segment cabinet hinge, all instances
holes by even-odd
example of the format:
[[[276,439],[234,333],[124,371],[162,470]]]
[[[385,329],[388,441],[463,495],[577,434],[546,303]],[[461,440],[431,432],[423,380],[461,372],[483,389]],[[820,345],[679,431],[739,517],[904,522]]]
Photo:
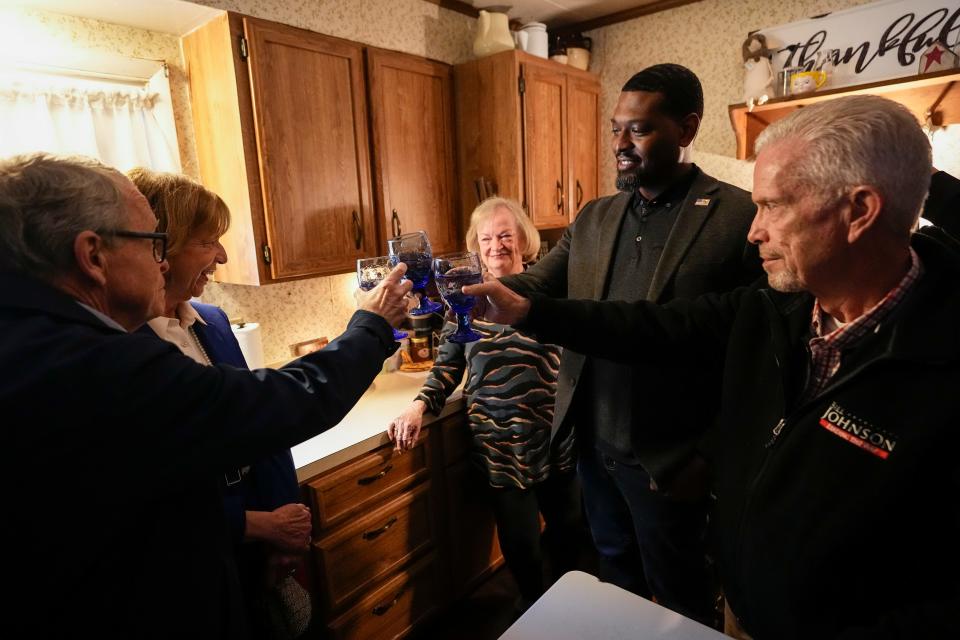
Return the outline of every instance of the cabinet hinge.
[[[239,43],[240,59],[246,61],[249,55],[247,41],[245,37],[241,35],[239,38]]]
[[[525,79],[522,75],[519,78],[519,92],[522,96],[525,92]]]
[[[271,264],[272,258],[271,250],[268,244],[264,244],[262,248],[262,253],[264,260],[265,264]]]

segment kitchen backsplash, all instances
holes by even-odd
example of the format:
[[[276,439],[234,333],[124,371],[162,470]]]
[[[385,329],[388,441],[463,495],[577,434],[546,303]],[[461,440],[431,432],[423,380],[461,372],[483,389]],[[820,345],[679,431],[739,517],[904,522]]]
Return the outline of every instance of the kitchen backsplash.
[[[353,294],[356,288],[356,277],[353,273],[336,276],[308,279],[260,287],[211,283],[207,285],[202,301],[222,307],[230,318],[242,317],[244,321],[260,323],[265,357],[267,365],[292,359],[291,345],[318,337],[327,337],[331,340],[342,333],[355,309]]]

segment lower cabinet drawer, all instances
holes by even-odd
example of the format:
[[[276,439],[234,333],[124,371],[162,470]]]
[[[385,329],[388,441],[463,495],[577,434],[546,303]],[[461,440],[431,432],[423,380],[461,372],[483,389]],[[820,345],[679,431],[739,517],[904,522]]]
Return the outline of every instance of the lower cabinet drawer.
[[[389,580],[329,624],[330,635],[337,640],[391,640],[405,635],[413,626],[436,608],[440,600],[438,570],[435,552]]]
[[[306,486],[317,528],[324,529],[340,525],[351,517],[370,509],[372,505],[425,479],[429,473],[427,468],[430,452],[426,429],[417,446],[403,455],[395,454],[392,445],[382,447],[308,482]]]
[[[426,482],[402,494],[373,511],[315,541],[313,545],[328,610],[337,610],[369,588],[376,582],[408,562],[434,545],[434,525],[431,518],[430,483]]]

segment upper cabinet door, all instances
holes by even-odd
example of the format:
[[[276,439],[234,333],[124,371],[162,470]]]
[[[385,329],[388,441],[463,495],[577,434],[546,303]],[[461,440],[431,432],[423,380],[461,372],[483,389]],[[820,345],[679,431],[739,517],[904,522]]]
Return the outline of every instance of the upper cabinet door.
[[[582,207],[588,202],[598,197],[599,191],[598,141],[600,100],[600,87],[598,82],[591,81],[570,77],[567,82],[568,98],[568,152],[569,166],[567,192],[570,223],[574,220]]]
[[[377,243],[371,201],[365,91],[361,46],[290,27],[245,17],[244,28],[249,46],[249,65],[267,240],[272,254],[271,269],[273,278],[351,271],[357,258],[373,254]]]
[[[385,231],[382,247],[386,252],[385,239],[403,233],[422,230],[427,232],[435,254],[457,250],[463,244],[459,234],[455,172],[456,147],[452,92],[452,68],[448,65],[390,51],[368,49],[369,77],[378,214]]]
[[[565,172],[566,162],[566,77],[564,72],[525,63],[520,66],[524,89],[522,94],[523,130],[526,177],[526,201],[527,211],[538,228],[565,227],[569,221],[566,202]]]

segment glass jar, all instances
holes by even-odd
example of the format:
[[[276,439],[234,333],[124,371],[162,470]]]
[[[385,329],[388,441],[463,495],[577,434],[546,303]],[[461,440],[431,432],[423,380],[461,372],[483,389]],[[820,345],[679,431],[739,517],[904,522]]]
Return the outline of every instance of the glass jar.
[[[401,353],[402,362],[399,368],[402,371],[423,371],[431,369],[434,365],[431,340],[429,335],[415,335],[408,338],[406,347]]]

